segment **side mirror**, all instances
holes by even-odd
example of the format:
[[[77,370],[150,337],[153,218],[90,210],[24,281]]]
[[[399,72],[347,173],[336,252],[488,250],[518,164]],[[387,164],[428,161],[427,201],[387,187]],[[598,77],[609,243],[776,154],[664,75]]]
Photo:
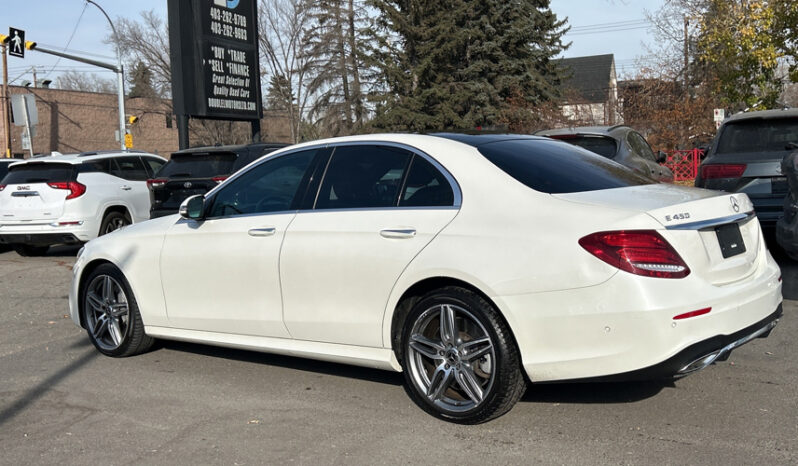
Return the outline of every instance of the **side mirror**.
[[[183,218],[195,220],[202,220],[204,216],[205,198],[201,195],[195,195],[188,198],[182,202],[179,208],[179,213]]]
[[[667,154],[663,151],[661,150],[657,152],[656,157],[657,162],[661,164],[667,161]]]

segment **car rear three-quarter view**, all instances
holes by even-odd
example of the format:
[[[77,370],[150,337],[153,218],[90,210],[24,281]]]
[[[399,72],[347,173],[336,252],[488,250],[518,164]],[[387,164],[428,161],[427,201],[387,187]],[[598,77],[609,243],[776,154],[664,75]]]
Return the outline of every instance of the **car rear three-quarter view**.
[[[781,275],[764,242],[748,196],[655,183],[608,159],[566,143],[545,138],[513,135],[367,135],[310,142],[277,151],[234,175],[203,196],[187,198],[178,214],[135,225],[88,243],[76,263],[70,297],[71,316],[102,353],[122,357],[145,351],[153,338],[185,340],[403,371],[410,396],[420,407],[434,416],[460,423],[481,423],[507,412],[522,395],[528,382],[678,378],[726,358],[734,348],[771,332],[781,314]]]

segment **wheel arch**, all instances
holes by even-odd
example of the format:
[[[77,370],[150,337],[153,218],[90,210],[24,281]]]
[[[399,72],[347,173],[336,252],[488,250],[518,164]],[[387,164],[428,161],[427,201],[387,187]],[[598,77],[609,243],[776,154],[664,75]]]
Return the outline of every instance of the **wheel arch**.
[[[402,293],[393,309],[390,318],[389,342],[398,362],[402,364],[402,347],[401,342],[402,330],[409,312],[418,300],[430,292],[447,287],[454,286],[469,290],[477,294],[484,299],[496,309],[497,313],[507,326],[514,344],[518,347],[518,343],[511,325],[498,302],[489,296],[482,288],[462,279],[449,276],[432,276],[417,281]]]
[[[106,264],[117,266],[107,259],[95,259],[84,266],[79,279],[77,291],[77,307],[79,320],[81,328],[85,328],[85,320],[82,307],[84,298],[84,287],[85,281],[90,274],[101,265]]]

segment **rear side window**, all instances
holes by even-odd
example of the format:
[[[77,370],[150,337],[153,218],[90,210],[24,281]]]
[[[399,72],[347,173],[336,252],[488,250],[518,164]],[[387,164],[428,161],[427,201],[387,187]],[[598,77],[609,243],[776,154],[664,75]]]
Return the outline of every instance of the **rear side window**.
[[[417,207],[452,206],[454,202],[454,195],[451,186],[443,174],[428,161],[422,157],[414,155],[405,183],[405,187],[401,197],[399,205],[403,207]]]
[[[0,179],[1,181],[6,174],[7,174],[9,165],[11,164],[7,163],[4,163],[0,162]]]
[[[798,118],[781,118],[779,119],[753,119],[730,122],[725,125],[718,143],[717,154],[725,154],[755,152],[775,152],[786,151],[789,143],[798,143]]]
[[[596,136],[578,136],[574,137],[564,138],[554,137],[554,139],[560,139],[571,144],[578,146],[607,158],[611,159],[615,157],[617,148],[615,140],[606,137]]]
[[[112,173],[113,175],[126,180],[135,181],[144,181],[148,179],[148,173],[143,163],[139,157],[121,157],[115,159],[116,164],[112,169]]]
[[[650,161],[656,161],[656,157],[653,152],[646,140],[638,133],[632,131],[627,134],[627,140],[630,145],[635,153]]]
[[[0,183],[5,185],[14,184],[49,183],[55,182],[74,181],[75,171],[73,165],[62,163],[46,163],[42,162],[38,163],[33,162],[8,168],[9,171]]]
[[[412,154],[406,150],[392,147],[368,145],[338,146],[332,155],[321,186],[315,208],[324,209],[374,208],[396,206],[402,180]]]
[[[655,183],[655,181],[637,174],[624,166],[581,148],[557,141],[543,140],[519,139],[489,143],[478,146],[479,151],[489,160],[505,172],[523,184],[538,191],[551,194],[590,191],[617,188]]]
[[[160,170],[155,176],[157,177],[180,178],[209,178],[231,174],[237,156],[233,153],[207,153],[205,154],[173,154],[171,159]]]
[[[149,174],[153,174],[157,173],[166,162],[162,160],[149,157],[142,157],[143,161],[148,168]]]

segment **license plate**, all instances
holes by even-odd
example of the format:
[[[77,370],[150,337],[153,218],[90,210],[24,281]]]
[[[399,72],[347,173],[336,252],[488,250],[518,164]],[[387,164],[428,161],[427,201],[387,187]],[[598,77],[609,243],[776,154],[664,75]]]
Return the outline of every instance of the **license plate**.
[[[723,258],[728,258],[745,252],[746,250],[740,230],[739,225],[735,223],[720,226],[715,229]]]

